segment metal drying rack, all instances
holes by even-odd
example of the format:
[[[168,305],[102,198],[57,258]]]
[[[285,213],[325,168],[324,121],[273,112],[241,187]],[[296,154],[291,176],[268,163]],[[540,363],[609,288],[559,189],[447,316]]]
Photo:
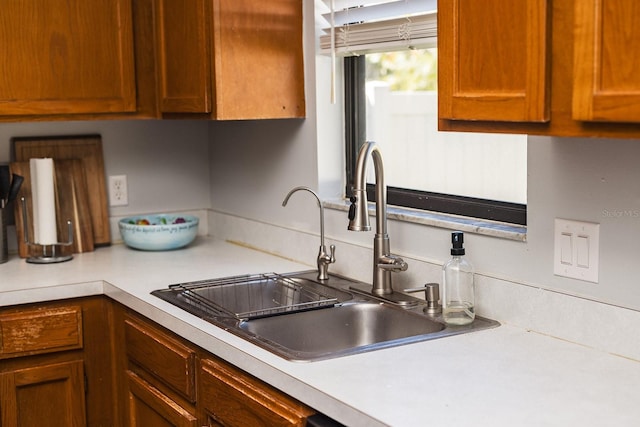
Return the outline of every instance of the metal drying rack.
[[[246,275],[176,284],[169,286],[170,291],[177,293],[192,304],[211,315],[225,314],[234,317],[239,320],[248,320],[277,314],[288,313],[331,306],[337,304],[337,298],[304,287],[291,278],[274,273],[264,273],[266,274]]]

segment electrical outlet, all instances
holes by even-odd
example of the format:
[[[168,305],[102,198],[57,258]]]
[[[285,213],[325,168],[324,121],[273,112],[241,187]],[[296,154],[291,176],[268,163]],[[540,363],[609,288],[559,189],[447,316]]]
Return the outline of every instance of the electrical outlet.
[[[117,175],[115,176],[109,176],[109,198],[110,206],[124,206],[128,205],[127,175]]]
[[[554,274],[560,276],[598,283],[599,245],[599,224],[561,219],[555,219],[554,252]]]

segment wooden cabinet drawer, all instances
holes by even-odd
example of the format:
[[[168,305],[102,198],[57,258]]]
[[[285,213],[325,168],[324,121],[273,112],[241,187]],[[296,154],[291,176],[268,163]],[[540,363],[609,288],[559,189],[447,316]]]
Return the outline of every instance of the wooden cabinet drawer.
[[[126,319],[125,324],[126,354],[128,358],[181,396],[191,402],[195,402],[195,351],[179,342],[163,332],[133,319]]]
[[[166,396],[159,390],[132,372],[127,371],[129,409],[128,426],[132,427],[145,426],[164,426],[187,427],[198,427],[197,418],[190,412]]]
[[[45,307],[34,309],[28,309],[0,314],[0,359],[7,358],[83,348],[82,319],[82,309],[78,305],[60,308],[51,308]]]
[[[315,412],[288,396],[235,368],[222,362],[211,359],[203,359],[201,363],[200,392],[199,400],[208,420],[214,425],[222,425],[230,427],[261,426],[265,425],[274,426],[305,426],[307,418]]]

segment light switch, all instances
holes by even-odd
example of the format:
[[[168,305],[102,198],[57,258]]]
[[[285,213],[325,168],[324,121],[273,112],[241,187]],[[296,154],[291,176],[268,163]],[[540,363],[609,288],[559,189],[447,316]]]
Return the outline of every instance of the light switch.
[[[578,267],[583,268],[589,268],[589,236],[583,236],[579,235],[576,239],[576,263]]]
[[[560,237],[561,239],[561,244],[560,248],[561,260],[560,258],[561,263],[567,265],[571,265],[573,257],[572,244],[572,235],[568,233],[562,233]]]
[[[554,240],[554,274],[560,276],[598,283],[599,274],[598,270],[599,252],[599,224],[579,221],[560,219],[555,219]]]

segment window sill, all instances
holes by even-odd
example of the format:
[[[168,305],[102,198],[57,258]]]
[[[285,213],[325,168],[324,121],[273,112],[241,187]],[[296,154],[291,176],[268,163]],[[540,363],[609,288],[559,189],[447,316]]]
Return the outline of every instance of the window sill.
[[[388,219],[460,231],[511,240],[526,242],[526,234],[527,230],[524,226],[453,215],[388,205],[387,210],[387,215]],[[325,208],[348,212],[350,204],[346,199],[332,199],[330,200],[324,200],[323,204]],[[369,202],[369,214],[375,214],[375,205]]]

